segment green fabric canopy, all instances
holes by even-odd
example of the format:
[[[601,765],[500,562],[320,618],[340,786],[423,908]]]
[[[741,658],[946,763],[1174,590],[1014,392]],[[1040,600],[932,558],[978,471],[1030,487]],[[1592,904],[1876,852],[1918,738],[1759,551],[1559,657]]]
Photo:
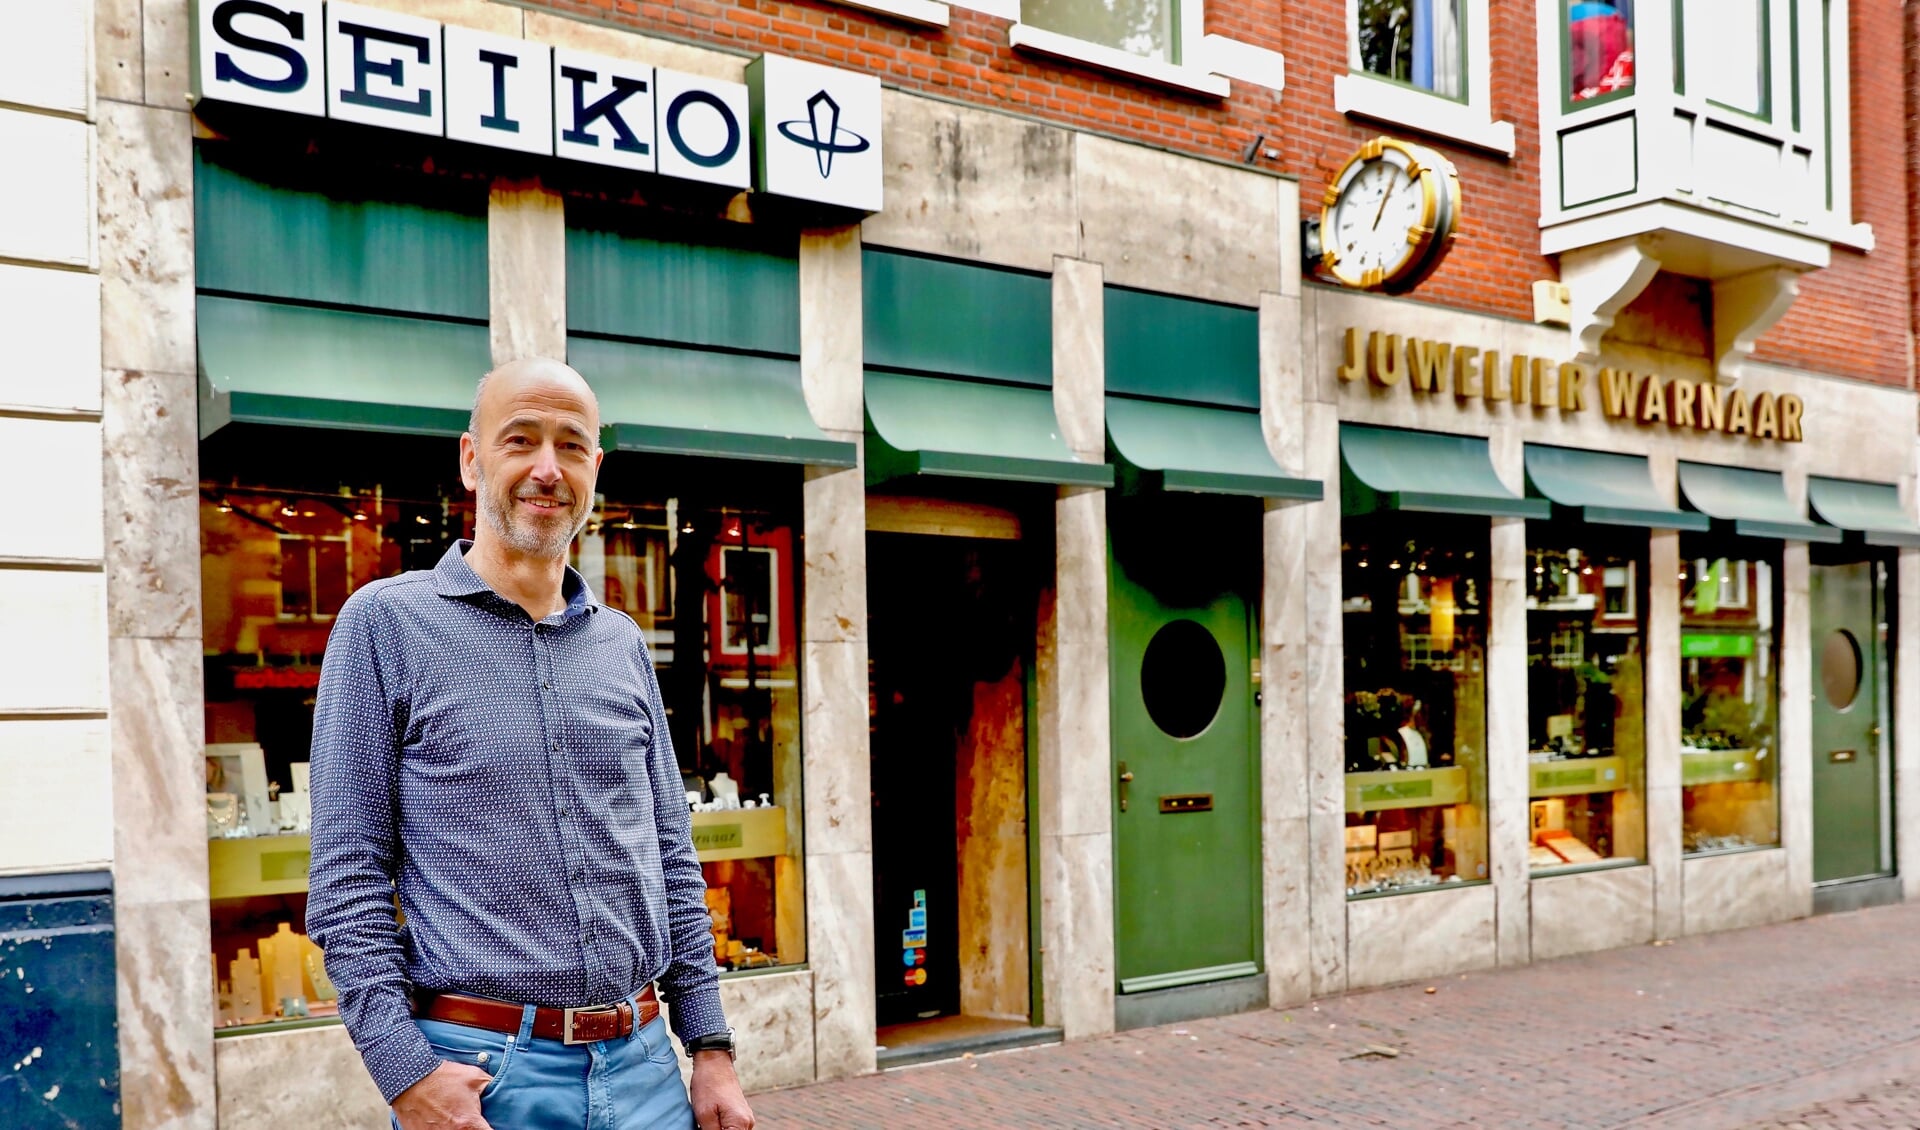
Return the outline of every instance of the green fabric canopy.
[[[1717,520],[1730,523],[1735,533],[1745,536],[1833,543],[1842,540],[1842,532],[1836,528],[1809,522],[1789,499],[1782,473],[1687,462],[1680,462],[1678,475],[1682,493],[1689,506]]]
[[[872,484],[914,474],[1110,488],[1114,482],[1113,467],[1104,463],[1089,464],[1076,459],[1061,436],[1049,389],[916,376],[869,369],[865,375],[865,402],[868,434],[867,481]]]
[[[1486,438],[1401,429],[1345,424],[1340,428],[1343,514],[1356,515],[1387,509],[1410,512],[1546,519],[1551,514],[1551,504],[1544,499],[1529,499],[1509,491],[1494,469]]]
[[[315,426],[399,433],[456,436],[465,430],[477,382],[490,366],[489,334],[486,325],[374,314],[201,295],[197,303],[200,386],[200,435],[204,438],[230,422]]]
[[[1288,476],[1273,459],[1265,441],[1258,412],[1151,401],[1109,395],[1104,406],[1108,443],[1118,459],[1121,485],[1129,490],[1150,489],[1316,501],[1325,495],[1321,482]]]
[[[1809,501],[1815,515],[1828,524],[1857,534],[1863,543],[1875,546],[1920,546],[1920,527],[1901,505],[1897,485],[1815,476],[1810,476],[1808,482]]]
[[[568,360],[593,386],[599,399],[605,447],[614,450],[849,467],[857,465],[856,445],[828,438],[815,423],[804,400],[798,360],[569,335]]]
[[[1524,451],[1528,491],[1576,513],[1584,522],[1689,531],[1707,531],[1711,522],[1705,515],[1679,510],[1666,505],[1653,480],[1649,461],[1645,457],[1587,450],[1527,444]]]

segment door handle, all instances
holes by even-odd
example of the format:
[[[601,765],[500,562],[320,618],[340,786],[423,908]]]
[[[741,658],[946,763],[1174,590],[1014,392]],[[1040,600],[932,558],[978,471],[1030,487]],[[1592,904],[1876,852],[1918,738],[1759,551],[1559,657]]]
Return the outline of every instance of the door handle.
[[[1118,765],[1118,800],[1119,810],[1124,813],[1128,810],[1129,796],[1129,787],[1134,778],[1125,761],[1120,761]]]

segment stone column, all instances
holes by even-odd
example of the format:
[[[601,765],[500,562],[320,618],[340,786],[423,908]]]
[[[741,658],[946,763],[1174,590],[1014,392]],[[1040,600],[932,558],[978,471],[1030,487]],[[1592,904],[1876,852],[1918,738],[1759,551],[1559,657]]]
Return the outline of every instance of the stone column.
[[[491,361],[496,365],[527,357],[566,359],[566,257],[564,202],[561,194],[544,188],[538,180],[519,181],[499,177],[491,186],[488,213],[488,243]]]
[[[1787,855],[1786,887],[1780,907],[1779,917],[1805,916],[1812,913],[1813,853],[1812,742],[1812,687],[1810,581],[1809,548],[1806,542],[1786,542],[1782,569],[1783,611],[1777,634],[1780,655],[1778,719],[1779,755],[1777,794],[1779,806],[1781,844]]]
[[[860,469],[808,468],[803,492],[805,572],[802,623],[805,864],[807,955],[814,978],[813,1015],[816,1075],[825,1080],[875,1071],[875,992],[871,798],[869,757],[864,477]],[[799,250],[803,388],[816,423],[833,439],[863,443],[861,238],[858,226],[803,232]]]
[[[1283,1008],[1305,1003],[1312,995],[1310,883],[1309,711],[1307,637],[1307,553],[1310,504],[1268,502],[1263,519],[1263,584],[1261,596],[1260,746],[1265,970],[1270,1007]],[[1280,467],[1298,475],[1306,460],[1301,311],[1296,264],[1292,274],[1282,272],[1282,292],[1260,295],[1260,358],[1263,429]],[[1297,185],[1281,183],[1297,194]]]
[[[1681,632],[1680,533],[1669,530],[1653,530],[1650,536],[1645,622],[1646,850],[1654,881],[1654,932],[1657,939],[1672,939],[1684,934],[1683,819],[1680,749],[1681,719],[1680,636]],[[1656,470],[1656,481],[1671,481],[1671,474],[1663,478]]]
[[[1073,1039],[1110,1032],[1114,1027],[1115,970],[1111,806],[1112,773],[1107,606],[1108,587],[1105,491],[1086,488],[1061,488],[1055,504],[1056,571],[1050,611],[1043,611],[1036,666],[1039,698],[1037,791],[1043,1004],[1046,1019]],[[1104,463],[1104,358],[1103,273],[1100,265],[1056,256],[1053,275],[1054,405],[1064,439],[1078,458]]]
[[[1496,942],[1499,965],[1523,964],[1531,959],[1529,764],[1528,760],[1526,574],[1526,521],[1519,518],[1493,518],[1490,524],[1490,602],[1486,673],[1486,793],[1489,869],[1496,896]],[[1518,428],[1505,424],[1495,428],[1489,440],[1495,467],[1508,487],[1519,494],[1524,480],[1524,448]]]
[[[98,251],[101,279],[102,424],[105,445],[106,583],[115,827],[118,994],[123,1122],[127,1130],[214,1126],[213,1001],[209,983],[209,882],[204,824],[203,715],[193,232],[192,127],[186,102],[191,16],[188,0],[120,0],[99,7],[95,30],[97,115]]]

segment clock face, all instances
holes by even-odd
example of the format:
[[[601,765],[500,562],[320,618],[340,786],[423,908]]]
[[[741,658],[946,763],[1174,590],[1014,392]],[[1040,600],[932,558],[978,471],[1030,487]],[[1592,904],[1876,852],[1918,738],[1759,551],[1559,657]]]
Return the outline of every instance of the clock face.
[[[1381,137],[1364,144],[1327,190],[1320,231],[1323,264],[1343,285],[1363,289],[1399,291],[1410,289],[1431,272],[1450,247],[1458,205],[1458,178],[1449,161],[1428,149]]]

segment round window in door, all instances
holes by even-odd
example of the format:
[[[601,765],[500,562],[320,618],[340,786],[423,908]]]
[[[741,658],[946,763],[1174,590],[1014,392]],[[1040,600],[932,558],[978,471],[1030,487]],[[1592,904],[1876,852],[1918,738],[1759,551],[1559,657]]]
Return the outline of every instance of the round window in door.
[[[1829,707],[1836,711],[1844,712],[1852,706],[1858,695],[1862,678],[1863,659],[1861,649],[1855,635],[1844,629],[1837,629],[1829,634],[1823,646],[1821,658],[1821,680],[1823,692]]]
[[[1218,713],[1224,694],[1226,682],[1225,657],[1216,639],[1204,626],[1190,619],[1175,619],[1159,628],[1144,652],[1141,673],[1142,700],[1152,721],[1169,736],[1179,739],[1193,738],[1206,730]]]

